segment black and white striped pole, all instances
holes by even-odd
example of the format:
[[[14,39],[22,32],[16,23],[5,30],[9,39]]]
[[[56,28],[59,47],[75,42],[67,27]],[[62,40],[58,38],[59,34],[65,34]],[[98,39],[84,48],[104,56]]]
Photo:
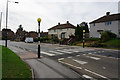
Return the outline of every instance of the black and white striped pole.
[[[40,58],[40,26],[41,18],[39,18],[37,19],[38,23],[38,58]]]
[[[83,30],[83,49],[84,47],[85,39],[84,41],[85,35],[85,30]]]

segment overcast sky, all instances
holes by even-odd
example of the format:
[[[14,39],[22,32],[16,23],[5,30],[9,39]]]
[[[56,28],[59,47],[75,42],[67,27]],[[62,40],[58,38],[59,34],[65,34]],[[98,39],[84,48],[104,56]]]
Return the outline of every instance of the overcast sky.
[[[78,24],[79,24],[84,21],[88,23],[96,19],[105,15],[107,11],[111,12],[111,14],[115,14],[118,13],[118,1],[120,0],[8,0],[10,1],[18,1],[19,3],[20,4],[16,4],[12,2],[9,2],[9,7],[8,24],[8,28],[9,28],[15,32],[20,24],[22,24],[24,30],[29,31],[37,31],[38,28],[37,19],[38,18],[40,17],[42,19],[41,24],[41,31],[48,31],[48,29],[58,24],[59,21],[62,24],[66,23],[66,21],[68,21],[72,24],[76,26]],[[0,12],[3,12],[2,23],[2,28],[5,28],[5,22],[6,6],[6,2],[7,0],[0,0]]]

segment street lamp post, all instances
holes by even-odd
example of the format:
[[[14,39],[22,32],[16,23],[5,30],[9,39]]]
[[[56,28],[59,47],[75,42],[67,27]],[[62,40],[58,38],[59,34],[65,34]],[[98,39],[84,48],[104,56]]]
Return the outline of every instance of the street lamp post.
[[[83,49],[84,47],[85,39],[84,41],[85,35],[85,30],[83,30]]]
[[[0,30],[1,32],[1,28],[2,20],[2,13],[1,11],[0,23]]]
[[[8,2],[12,2],[7,0],[7,4],[6,4],[6,40],[5,40],[5,45],[7,47],[7,35],[8,35],[8,32],[7,32],[7,24],[8,24]],[[19,2],[14,2],[14,3],[19,3]],[[13,1],[12,1],[13,2]]]
[[[40,58],[40,26],[41,18],[39,18],[37,19],[38,23],[38,58]]]

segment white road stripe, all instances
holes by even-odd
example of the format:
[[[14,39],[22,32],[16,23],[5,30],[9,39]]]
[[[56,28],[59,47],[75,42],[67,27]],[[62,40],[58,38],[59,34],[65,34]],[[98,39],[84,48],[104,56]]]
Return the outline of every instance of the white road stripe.
[[[55,54],[48,53],[43,51],[41,51],[41,53],[49,56],[54,56]]]
[[[101,53],[101,51],[98,51],[98,53]]]
[[[87,54],[91,54],[93,53],[89,53]]]
[[[103,78],[108,78],[106,77],[94,72],[87,69],[84,70],[93,74]]]
[[[77,57],[81,55],[76,55]]]
[[[78,63],[84,65],[82,64],[87,64],[88,62],[78,60],[74,59],[72,60]]]
[[[100,60],[101,58],[89,56],[85,56],[95,60]]]
[[[61,58],[57,60],[59,60],[59,61],[64,59],[65,58]]]
[[[87,69],[83,69],[86,71],[95,75],[100,76],[98,77],[104,78],[110,80],[110,79],[104,76],[94,72]],[[74,67],[78,69],[82,69],[83,68],[79,67],[73,65],[59,60],[58,62],[68,65]],[[86,75],[82,75],[87,78],[93,78],[91,77]]]
[[[57,50],[57,51],[67,53],[73,53],[71,52],[61,50]]]
[[[71,51],[74,52],[81,52],[79,51]]]
[[[101,51],[104,52],[106,51]]]
[[[106,69],[106,67],[101,67],[104,69]]]
[[[89,79],[93,78],[87,75],[81,75],[84,77],[88,79]]]
[[[78,69],[83,69],[80,67],[78,67],[71,64],[60,61],[57,62],[59,62],[70,66],[74,67]]]
[[[66,57],[69,58],[73,58],[71,57]]]
[[[70,49],[62,49],[65,51],[76,52],[81,52],[79,51],[78,51]]]
[[[54,51],[48,51],[50,52],[58,54],[64,54],[59,52]]]

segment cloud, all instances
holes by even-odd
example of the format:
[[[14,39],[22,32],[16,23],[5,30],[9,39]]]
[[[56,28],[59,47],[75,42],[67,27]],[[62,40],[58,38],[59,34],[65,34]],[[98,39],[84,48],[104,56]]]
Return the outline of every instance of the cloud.
[[[41,31],[48,31],[46,30],[58,24],[59,21],[61,24],[66,23],[67,20],[71,23],[75,25],[79,24],[84,21],[89,22],[98,18],[105,15],[106,11],[110,11],[113,14],[118,12],[118,5],[117,7],[118,2],[117,1],[119,0],[114,0],[116,2],[112,2],[113,0],[106,0],[110,2],[101,2],[97,0],[78,0],[12,0],[14,1],[18,1],[19,3],[20,4],[9,3],[9,16],[8,21],[9,28],[10,28],[15,32],[19,25],[22,24],[24,29],[28,31],[36,31],[38,29],[37,22],[37,18],[41,17],[40,18],[42,19],[41,24]],[[1,5],[0,8],[3,13],[3,22],[2,24],[4,28],[5,26],[5,16],[6,4],[6,0],[0,0],[1,3],[0,4]]]

